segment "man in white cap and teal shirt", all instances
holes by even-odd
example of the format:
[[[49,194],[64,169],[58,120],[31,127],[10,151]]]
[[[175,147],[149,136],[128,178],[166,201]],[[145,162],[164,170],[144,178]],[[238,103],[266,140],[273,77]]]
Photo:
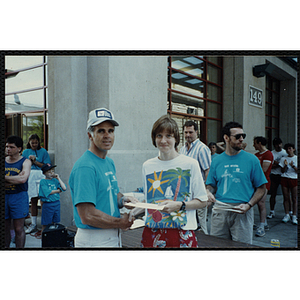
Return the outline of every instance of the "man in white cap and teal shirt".
[[[129,219],[129,214],[124,214],[121,218],[119,209],[123,207],[128,202],[135,203],[139,201],[133,197],[127,197],[120,193],[117,181],[115,165],[112,159],[107,156],[108,151],[113,147],[115,137],[114,134],[115,126],[119,126],[118,122],[115,120],[112,112],[105,108],[99,108],[90,112],[87,124],[87,133],[90,140],[90,147],[77,161],[74,165],[69,178],[69,183],[74,209],[75,222],[78,229],[75,238],[75,247],[121,247],[120,229],[128,229],[134,221]]]

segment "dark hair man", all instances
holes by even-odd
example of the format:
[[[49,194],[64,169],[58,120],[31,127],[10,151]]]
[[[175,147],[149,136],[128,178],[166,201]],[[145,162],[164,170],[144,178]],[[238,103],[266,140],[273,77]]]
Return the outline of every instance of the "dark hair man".
[[[211,166],[206,183],[208,196],[211,201],[216,201],[212,210],[211,225],[210,235],[230,239],[236,241],[252,244],[253,232],[253,225],[254,217],[252,208],[263,196],[265,192],[265,185],[267,181],[260,165],[259,161],[255,155],[245,152],[242,148],[242,144],[246,137],[241,124],[234,122],[229,122],[223,127],[222,132],[223,137],[226,146],[225,151],[213,160]]]
[[[16,248],[24,248],[25,244],[25,240],[24,221],[29,212],[28,183],[28,179],[30,174],[31,162],[21,155],[23,147],[23,140],[17,136],[11,136],[7,138],[6,145],[5,170],[5,247],[8,248],[11,241],[10,227],[12,219],[15,232],[15,236]]]

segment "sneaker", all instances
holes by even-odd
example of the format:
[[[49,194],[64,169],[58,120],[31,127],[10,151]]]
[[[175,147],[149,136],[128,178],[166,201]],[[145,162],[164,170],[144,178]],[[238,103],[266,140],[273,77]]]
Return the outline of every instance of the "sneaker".
[[[271,211],[267,217],[269,219],[275,218],[275,213],[272,212]]]
[[[297,223],[298,225],[297,218],[294,214],[292,217],[292,224],[297,225]]]
[[[30,225],[25,231],[26,234],[28,234],[38,231],[37,226],[37,225],[30,224]]]
[[[253,224],[253,230],[257,230],[258,228],[259,227],[255,224]]]
[[[264,228],[259,227],[256,232],[255,235],[256,236],[261,237],[265,235],[265,231]]]
[[[282,220],[283,223],[286,223],[291,220],[291,218],[289,214],[286,214]]]
[[[266,225],[264,225],[264,230],[269,230],[270,229],[268,224]]]

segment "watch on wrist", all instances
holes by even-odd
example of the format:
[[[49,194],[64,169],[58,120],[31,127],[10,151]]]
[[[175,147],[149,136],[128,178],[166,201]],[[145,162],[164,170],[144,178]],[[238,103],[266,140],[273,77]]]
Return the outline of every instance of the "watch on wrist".
[[[185,210],[186,209],[186,205],[184,201],[182,201],[182,206],[181,204],[180,210]]]

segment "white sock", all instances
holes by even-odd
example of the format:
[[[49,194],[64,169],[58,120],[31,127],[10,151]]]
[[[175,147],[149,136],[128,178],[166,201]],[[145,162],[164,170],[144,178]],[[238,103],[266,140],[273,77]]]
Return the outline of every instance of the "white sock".
[[[270,210],[270,213],[274,214],[274,210]]]
[[[265,223],[260,223],[260,227],[259,225],[260,228],[264,228]]]
[[[293,211],[290,211],[289,214],[292,215],[293,215]]]
[[[31,221],[32,225],[35,225],[33,226],[37,225],[37,216],[31,216]]]

